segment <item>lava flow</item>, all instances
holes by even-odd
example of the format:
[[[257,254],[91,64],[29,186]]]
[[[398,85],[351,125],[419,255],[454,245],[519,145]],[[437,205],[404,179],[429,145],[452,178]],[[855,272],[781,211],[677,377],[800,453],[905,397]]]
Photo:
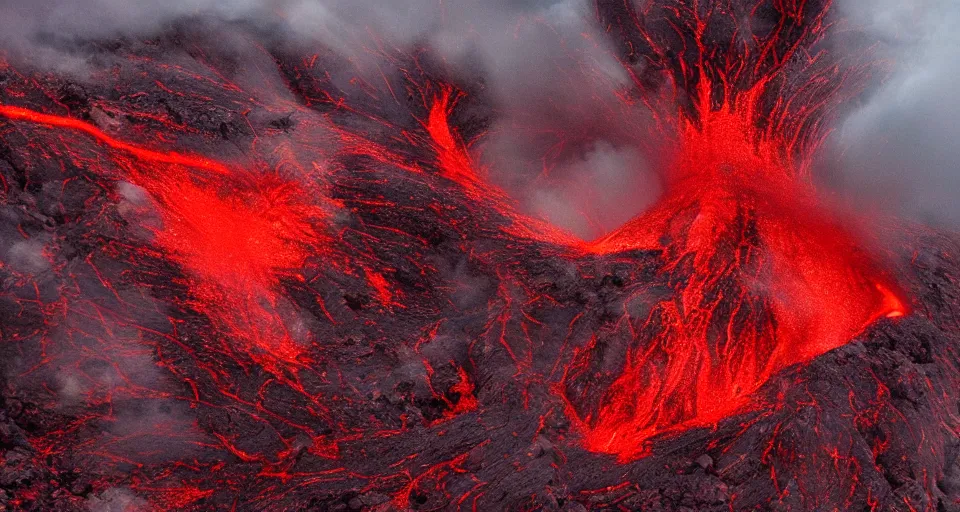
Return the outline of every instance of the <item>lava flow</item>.
[[[822,146],[839,117],[879,73],[869,49],[840,45],[857,40],[828,0],[595,0],[583,21],[558,8],[510,21],[511,37],[545,37],[549,63],[580,97],[504,85],[502,75],[463,64],[488,57],[481,51],[445,52],[429,37],[399,43],[370,25],[326,44],[270,32],[288,24],[284,9],[264,9],[277,25],[191,14],[147,37],[90,42],[89,76],[82,79],[0,56],[0,510],[374,511],[443,510],[954,510],[960,499],[960,242],[956,235],[893,219],[848,215],[814,185]],[[640,160],[616,157],[620,147],[648,158],[663,193],[653,205],[593,242],[529,214],[515,187],[535,167],[537,184],[590,167]],[[461,5],[442,5],[441,25],[461,20]],[[449,34],[483,32],[468,8],[467,22]]]
[[[826,102],[837,86],[822,75],[839,71],[818,67],[825,56],[813,47],[823,35],[829,3],[780,2],[778,7],[785,15],[771,31],[754,34],[753,44],[737,42],[742,35],[735,30],[728,43],[715,40],[717,26],[736,26],[737,6],[721,3],[680,6],[649,4],[641,11],[600,1],[607,7],[611,29],[623,33],[630,50],[654,61],[666,58],[677,39],[648,34],[642,23],[655,24],[660,16],[680,33],[682,51],[689,59],[669,76],[675,85],[672,97],[689,99],[670,119],[676,133],[674,155],[665,172],[666,193],[651,209],[588,247],[591,252],[605,255],[633,250],[661,250],[666,264],[660,271],[671,275],[672,296],[656,305],[636,331],[620,375],[608,387],[598,405],[586,411],[570,405],[589,449],[616,454],[625,461],[648,452],[648,439],[662,433],[710,425],[751,405],[751,395],[775,374],[847,343],[877,319],[907,314],[897,282],[819,200],[808,176],[809,161],[819,142],[817,130]],[[781,78],[788,64],[819,78],[791,92]],[[567,370],[575,377],[590,361],[586,352]],[[754,14],[769,7],[762,3],[752,6]],[[718,54],[726,43],[729,55]]]
[[[629,351],[621,375],[610,385],[599,408],[583,417],[587,448],[630,459],[645,452],[649,437],[696,426],[709,426],[750,404],[750,396],[774,374],[846,344],[878,318],[903,316],[906,312],[894,282],[817,200],[814,191],[782,156],[787,153],[783,137],[762,138],[755,131],[756,93],[748,91],[739,98],[739,108],[728,102],[712,110],[709,99],[709,82],[705,76],[699,87],[699,122],[682,121],[677,159],[669,170],[667,193],[652,209],[589,246],[592,252],[604,254],[635,250],[661,250],[667,262],[661,272],[675,274],[671,284],[675,296],[656,305],[636,335],[636,346]]]

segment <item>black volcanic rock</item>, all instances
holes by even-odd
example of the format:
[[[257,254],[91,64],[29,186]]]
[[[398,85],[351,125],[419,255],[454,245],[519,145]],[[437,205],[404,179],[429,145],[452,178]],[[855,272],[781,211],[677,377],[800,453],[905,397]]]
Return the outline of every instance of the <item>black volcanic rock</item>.
[[[131,72],[104,75],[88,84],[46,84],[42,76],[7,77],[0,103],[78,119],[88,116],[104,133],[139,147],[204,155],[246,172],[234,182],[221,183],[201,173],[174,174],[182,166],[148,167],[145,161],[78,131],[0,117],[0,509],[44,511],[151,509],[190,510],[693,510],[960,510],[960,236],[905,224],[895,232],[892,271],[911,303],[908,316],[876,320],[849,344],[779,373],[756,393],[758,406],[712,425],[657,437],[648,456],[628,461],[586,450],[563,397],[576,397],[577,406],[590,411],[623,367],[627,345],[614,335],[592,344],[596,333],[616,333],[625,315],[641,318],[675,290],[661,252],[632,250],[605,255],[574,253],[559,243],[518,232],[518,222],[499,201],[440,175],[436,145],[426,130],[430,107],[415,101],[454,88],[426,63],[401,62],[382,80],[408,102],[374,101],[373,87],[341,90],[324,71],[344,65],[332,57],[308,69],[307,57],[265,44],[284,92],[280,100],[274,83],[244,89],[242,64],[222,70],[199,56],[187,61],[175,50],[193,35],[184,28],[173,42],[120,45],[113,51]],[[303,236],[308,255],[299,268],[278,270],[274,286],[228,289],[257,292],[247,306],[270,314],[231,331],[238,298],[197,284],[196,271],[160,240],[164,205],[133,180],[141,166],[169,172],[170,187],[204,183],[222,200],[265,185],[258,178],[274,175],[305,187],[322,210],[319,242]],[[470,142],[487,128],[483,95],[468,93],[453,115],[459,136]],[[590,352],[591,372],[564,389],[564,369],[575,355]],[[279,317],[294,347],[259,343]],[[381,140],[389,155],[363,144]]]

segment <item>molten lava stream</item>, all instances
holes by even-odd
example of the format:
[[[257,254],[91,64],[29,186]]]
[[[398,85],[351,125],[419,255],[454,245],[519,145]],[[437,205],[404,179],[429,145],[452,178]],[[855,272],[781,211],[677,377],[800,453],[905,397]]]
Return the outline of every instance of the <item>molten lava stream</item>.
[[[849,233],[818,204],[814,192],[798,170],[782,160],[782,144],[756,136],[751,114],[727,107],[718,111],[703,107],[700,123],[682,121],[678,154],[670,169],[667,194],[650,210],[589,247],[592,252],[603,254],[636,249],[662,249],[667,264],[662,271],[674,293],[654,307],[648,319],[635,327],[636,333],[619,376],[607,387],[597,407],[579,410],[570,395],[567,402],[589,450],[617,454],[621,460],[631,460],[648,453],[650,437],[711,424],[755,405],[750,396],[775,374],[847,343],[877,318],[901,316],[906,312],[895,285]],[[580,368],[588,364],[583,353],[572,362],[564,383],[569,391]]]

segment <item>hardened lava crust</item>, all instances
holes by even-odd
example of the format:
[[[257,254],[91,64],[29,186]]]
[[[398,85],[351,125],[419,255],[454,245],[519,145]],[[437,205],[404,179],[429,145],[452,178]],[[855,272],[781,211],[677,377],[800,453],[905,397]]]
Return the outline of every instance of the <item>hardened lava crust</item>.
[[[626,132],[662,150],[665,189],[656,204],[598,240],[583,240],[520,211],[515,197],[491,181],[478,156],[498,110],[483,81],[456,73],[426,48],[370,47],[376,67],[328,48],[291,44],[260,27],[187,17],[153,38],[93,40],[83,50],[99,68],[84,80],[3,60],[0,73],[0,510],[56,511],[223,510],[252,511],[559,510],[875,510],[960,511],[960,235],[893,218],[855,219],[822,199],[809,170],[831,118],[872,74],[871,64],[836,60],[821,44],[834,24],[829,3],[822,0],[647,2],[597,1],[594,21],[632,82],[607,106],[651,113]],[[735,29],[752,18],[756,32],[746,38]]]

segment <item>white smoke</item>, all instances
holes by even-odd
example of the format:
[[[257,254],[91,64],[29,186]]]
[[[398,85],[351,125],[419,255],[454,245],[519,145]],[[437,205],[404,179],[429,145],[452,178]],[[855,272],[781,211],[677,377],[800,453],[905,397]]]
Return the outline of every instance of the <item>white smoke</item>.
[[[960,79],[960,33],[956,29],[960,21],[960,3],[953,0],[923,0],[912,2],[865,0],[846,0],[838,6],[853,23],[865,25],[871,35],[882,42],[881,56],[889,58],[894,66],[894,72],[867,101],[841,124],[831,142],[839,160],[833,177],[841,191],[890,213],[905,214],[933,224],[956,227],[960,222],[960,153],[960,96],[957,92],[957,84]]]

